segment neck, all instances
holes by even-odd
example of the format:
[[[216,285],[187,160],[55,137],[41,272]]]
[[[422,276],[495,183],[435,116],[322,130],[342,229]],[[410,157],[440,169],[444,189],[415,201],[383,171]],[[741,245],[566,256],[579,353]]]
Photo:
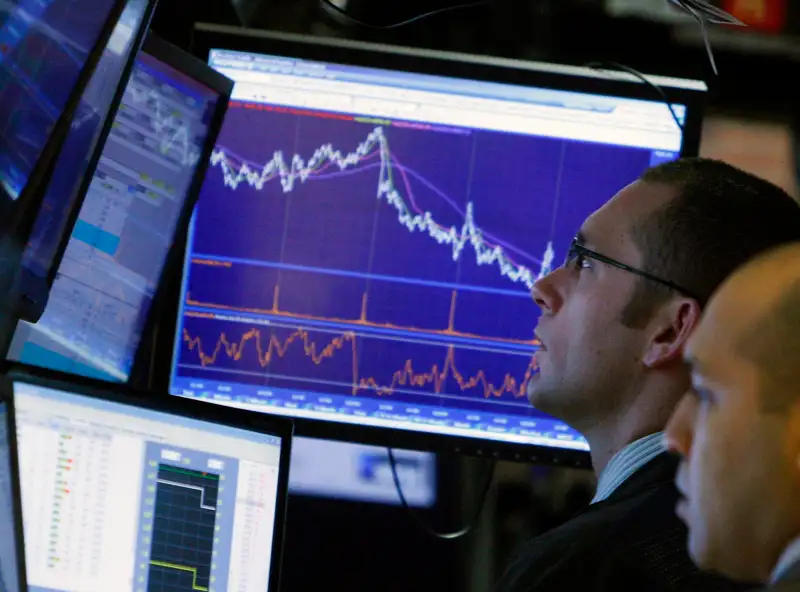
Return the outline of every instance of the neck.
[[[593,467],[598,478],[613,456],[629,444],[641,438],[664,430],[669,418],[685,388],[677,388],[675,382],[654,381],[649,385],[642,386],[629,400],[629,404],[623,408],[614,410],[607,418],[581,430],[589,444]]]

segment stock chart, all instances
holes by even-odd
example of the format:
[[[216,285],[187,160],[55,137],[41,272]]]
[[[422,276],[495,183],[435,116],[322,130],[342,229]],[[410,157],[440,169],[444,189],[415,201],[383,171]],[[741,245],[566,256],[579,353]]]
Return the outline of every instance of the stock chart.
[[[82,69],[114,5],[113,1],[81,0],[17,0],[0,2],[0,181],[7,195],[16,200],[24,187],[54,126],[66,104]]]
[[[425,407],[448,410],[448,417],[481,424],[480,411],[521,418],[541,417],[527,402],[525,385],[533,372],[534,334],[538,311],[529,294],[534,282],[562,262],[567,246],[586,216],[650,165],[652,151],[524,135],[352,116],[232,101],[197,207],[187,261],[173,381],[173,392],[215,382],[234,400],[366,416],[377,410],[388,418],[407,419]],[[254,387],[244,397],[242,385]]]
[[[148,582],[148,590],[168,591],[193,590],[208,590],[210,583],[219,483],[219,475],[161,463],[158,467]]]

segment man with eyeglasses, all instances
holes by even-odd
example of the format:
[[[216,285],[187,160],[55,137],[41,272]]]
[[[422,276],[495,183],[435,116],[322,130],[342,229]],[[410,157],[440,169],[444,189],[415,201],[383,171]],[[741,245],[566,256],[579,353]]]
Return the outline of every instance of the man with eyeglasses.
[[[739,584],[696,570],[686,550],[687,531],[673,511],[679,496],[673,482],[678,460],[665,451],[662,432],[676,404],[689,387],[689,373],[682,359],[683,348],[711,294],[735,269],[752,257],[780,244],[800,240],[800,207],[786,192],[766,181],[718,161],[696,158],[669,162],[647,170],[637,181],[626,187],[585,221],[571,246],[565,264],[537,282],[531,294],[542,312],[535,332],[542,346],[536,355],[539,372],[528,384],[528,396],[534,407],[564,421],[582,433],[588,441],[599,486],[590,506],[567,522],[526,544],[496,587],[501,592],[590,591],[714,591],[743,589]]]

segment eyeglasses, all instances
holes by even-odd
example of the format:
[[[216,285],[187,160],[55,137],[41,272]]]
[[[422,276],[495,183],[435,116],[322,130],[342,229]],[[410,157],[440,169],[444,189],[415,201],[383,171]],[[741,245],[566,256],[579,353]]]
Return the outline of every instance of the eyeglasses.
[[[702,300],[691,291],[669,281],[660,278],[645,271],[635,268],[587,248],[574,239],[567,254],[566,262],[567,266],[580,257],[592,259],[604,263],[665,286],[699,302]]]

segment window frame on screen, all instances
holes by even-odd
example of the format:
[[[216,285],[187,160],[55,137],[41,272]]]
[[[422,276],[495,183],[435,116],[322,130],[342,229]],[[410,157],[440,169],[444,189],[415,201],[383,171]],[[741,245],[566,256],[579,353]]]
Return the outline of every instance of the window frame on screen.
[[[233,408],[222,408],[179,397],[154,396],[152,392],[136,389],[122,383],[113,383],[51,370],[15,362],[3,361],[0,365],[0,396],[9,403],[9,425],[16,426],[13,401],[14,397],[14,382],[22,382],[40,387],[49,388],[87,397],[135,407],[145,410],[170,414],[215,424],[276,436],[281,439],[271,561],[268,590],[280,590],[288,495],[291,452],[294,434],[294,424],[293,419],[256,414]],[[16,430],[9,433],[15,458],[18,444]],[[21,489],[17,483],[17,494]],[[21,509],[21,496],[18,500]]]
[[[195,25],[192,52],[207,61],[212,49],[233,50],[345,65],[386,69],[480,81],[655,101],[663,99],[654,89],[633,76],[581,68],[381,45],[346,40],[326,39],[293,34],[252,30],[228,26],[199,23]],[[333,420],[296,417],[289,414],[295,421],[298,436],[346,441],[402,449],[444,452],[540,464],[588,468],[592,465],[587,451],[505,442],[480,438],[431,433],[414,429],[410,422],[408,429],[366,426]],[[700,81],[654,77],[647,78],[662,88],[671,102],[687,106],[680,156],[697,156],[707,87]],[[178,323],[182,277],[171,278],[171,308],[166,311],[153,358],[155,366],[151,388],[169,393],[175,333]]]
[[[219,96],[213,115],[209,123],[208,134],[205,142],[181,212],[177,220],[171,248],[167,254],[141,336],[141,340],[133,361],[128,381],[130,385],[148,388],[152,387],[152,344],[159,334],[160,322],[165,307],[169,308],[171,293],[169,289],[171,275],[180,274],[191,219],[209,165],[211,154],[222,126],[234,85],[233,81],[214,70],[204,62],[150,32],[141,50],[162,63],[186,75],[216,92]]]

